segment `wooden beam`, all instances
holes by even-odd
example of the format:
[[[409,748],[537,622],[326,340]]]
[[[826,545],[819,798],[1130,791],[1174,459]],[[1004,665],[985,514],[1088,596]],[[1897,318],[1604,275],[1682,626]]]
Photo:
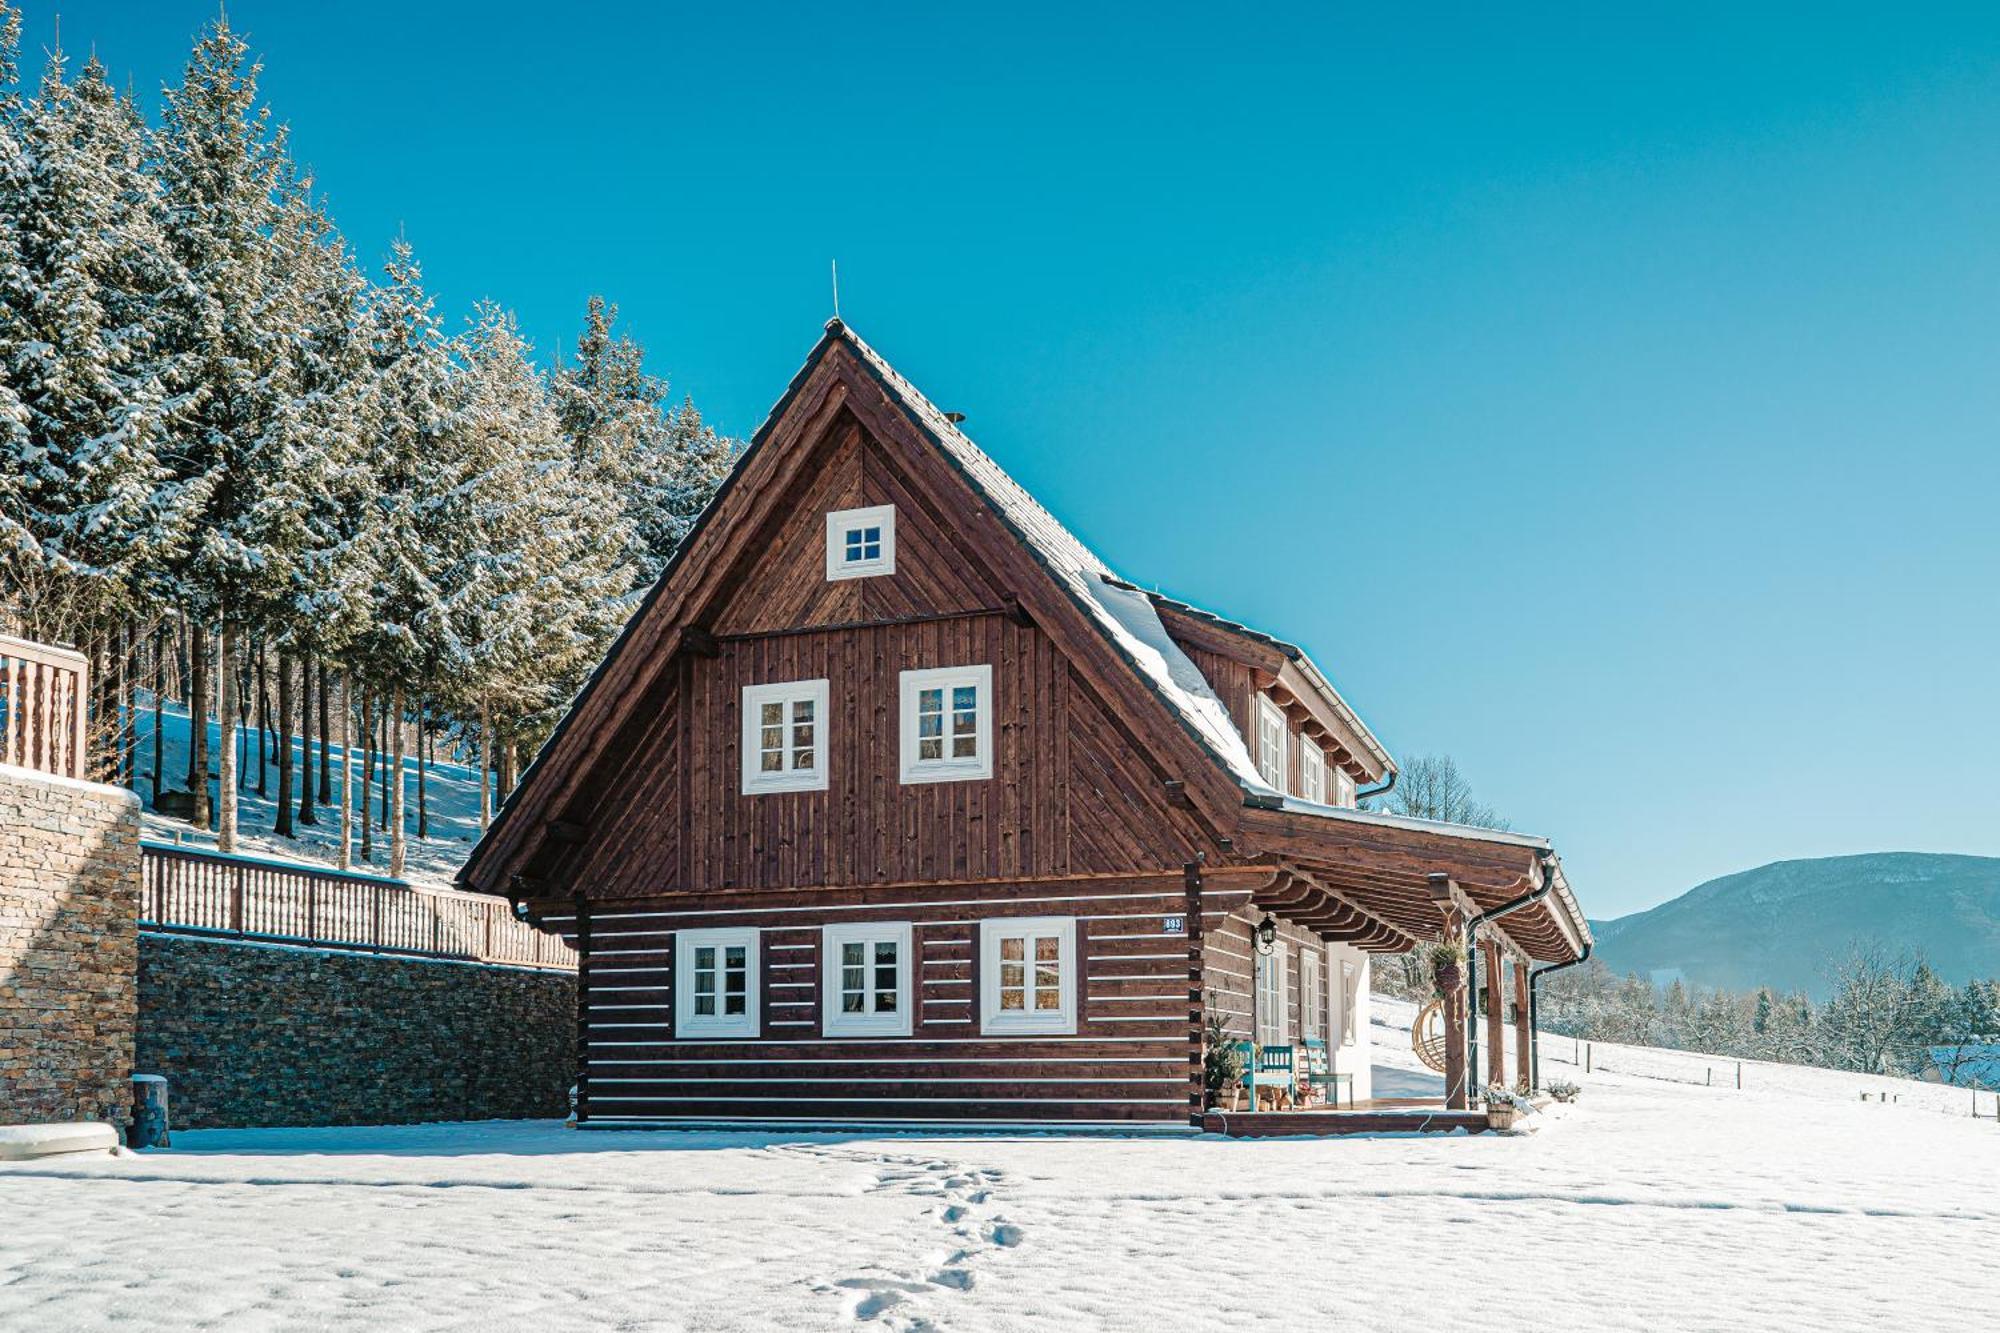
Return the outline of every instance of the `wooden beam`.
[[[705,658],[716,658],[720,652],[720,646],[714,634],[706,628],[692,625],[683,627],[680,640],[681,648],[692,655]]]

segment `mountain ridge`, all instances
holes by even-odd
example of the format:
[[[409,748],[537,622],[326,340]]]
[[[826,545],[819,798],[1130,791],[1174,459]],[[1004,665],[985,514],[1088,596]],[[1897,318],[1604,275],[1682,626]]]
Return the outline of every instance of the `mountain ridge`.
[[[1829,989],[1826,969],[1858,941],[1878,942],[1893,952],[1920,954],[1951,983],[2000,975],[2000,858],[1953,853],[1877,852],[1842,856],[1783,860],[1711,879],[1651,909],[1591,924],[1597,940],[1595,952],[1615,974],[1634,972],[1662,984],[1677,978],[1698,988],[1803,990],[1817,998]]]

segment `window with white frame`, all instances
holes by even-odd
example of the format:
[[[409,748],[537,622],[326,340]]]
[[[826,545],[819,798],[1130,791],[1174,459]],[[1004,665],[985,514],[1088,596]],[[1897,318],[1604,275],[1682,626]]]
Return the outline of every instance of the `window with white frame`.
[[[778,791],[822,790],[827,787],[827,766],[824,745],[830,682],[817,680],[743,686],[742,694],[742,790],[746,795]]]
[[[1333,795],[1332,804],[1339,807],[1352,808],[1356,805],[1356,787],[1354,779],[1343,770],[1336,767],[1333,771]]]
[[[1280,792],[1286,792],[1286,722],[1284,714],[1268,696],[1258,694],[1255,701],[1256,762],[1258,771],[1267,783]]]
[[[1077,1024],[1076,992],[1078,964],[1074,918],[997,918],[980,923],[981,1033],[1074,1034]]]
[[[992,777],[992,670],[989,664],[901,672],[900,727],[901,779],[905,784],[987,778]]]
[[[823,1033],[828,1036],[908,1036],[911,1031],[912,926],[908,923],[843,923],[823,928]]]
[[[1322,1036],[1320,1017],[1322,1010],[1322,966],[1320,950],[1310,948],[1301,949],[1299,957],[1300,971],[1301,1039],[1316,1039]]]
[[[1324,804],[1326,796],[1326,766],[1323,751],[1316,743],[1302,736],[1298,740],[1300,761],[1299,766],[1299,797],[1310,802]]]
[[[756,927],[679,931],[675,940],[675,1036],[682,1038],[727,1037],[756,1037],[759,1033],[759,933]]]
[[[1362,970],[1362,962],[1350,959],[1343,959],[1340,964],[1341,976],[1340,999],[1340,1044],[1344,1047],[1351,1047],[1357,1044],[1357,1016]]]
[[[826,519],[826,568],[829,581],[895,573],[895,510],[893,504],[830,512]]]
[[[1259,1045],[1285,1045],[1289,1040],[1286,975],[1286,947],[1283,941],[1277,941],[1270,954],[1258,953],[1256,957],[1255,986],[1255,1023],[1256,1039]]]

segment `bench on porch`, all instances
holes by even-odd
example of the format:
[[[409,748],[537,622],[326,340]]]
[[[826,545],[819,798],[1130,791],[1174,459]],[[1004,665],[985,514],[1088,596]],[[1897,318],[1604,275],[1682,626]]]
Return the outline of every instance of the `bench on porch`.
[[[1243,1071],[1238,1086],[1231,1090],[1231,1109],[1235,1111],[1237,1095],[1247,1088],[1252,1111],[1258,1108],[1258,1089],[1260,1084],[1271,1089],[1275,1101],[1281,1107],[1293,1105],[1296,1101],[1295,1054],[1292,1045],[1261,1045],[1248,1041],[1239,1041],[1236,1045],[1242,1060]]]
[[[1340,1100],[1340,1087],[1346,1086],[1349,1109],[1355,1106],[1354,1077],[1351,1072],[1337,1072],[1333,1070],[1327,1043],[1323,1039],[1309,1038],[1303,1042],[1305,1054],[1305,1066],[1301,1076],[1301,1082],[1309,1092],[1316,1088],[1331,1106],[1337,1110]]]

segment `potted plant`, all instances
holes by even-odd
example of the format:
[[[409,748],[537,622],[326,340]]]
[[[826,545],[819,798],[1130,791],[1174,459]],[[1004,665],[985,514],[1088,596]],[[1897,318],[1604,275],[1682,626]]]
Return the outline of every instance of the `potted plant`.
[[[1463,942],[1455,938],[1440,937],[1428,946],[1427,953],[1431,968],[1437,998],[1444,999],[1457,992],[1462,982],[1467,954]]]
[[[1214,995],[1212,991],[1205,1006],[1206,1012],[1204,1028],[1204,1085],[1207,1107],[1220,1106],[1223,1095],[1240,1083],[1244,1070],[1243,1055],[1237,1040],[1228,1036]]]
[[[1558,1079],[1547,1084],[1546,1091],[1558,1102],[1567,1104],[1575,1101],[1580,1091],[1579,1085],[1569,1079]]]
[[[1487,1086],[1484,1097],[1489,1128],[1499,1131],[1511,1130],[1522,1115],[1532,1111],[1532,1106],[1525,1097],[1509,1089],[1497,1086]]]

